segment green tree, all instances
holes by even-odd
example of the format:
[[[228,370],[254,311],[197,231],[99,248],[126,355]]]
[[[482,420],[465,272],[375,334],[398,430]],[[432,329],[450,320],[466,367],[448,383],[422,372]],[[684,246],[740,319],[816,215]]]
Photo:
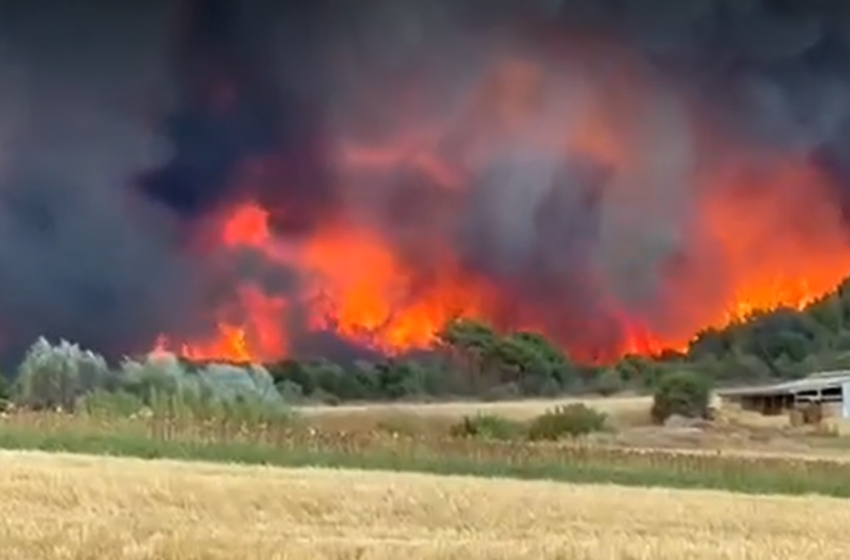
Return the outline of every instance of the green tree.
[[[376,370],[378,377],[378,384],[381,395],[385,398],[393,400],[423,395],[425,391],[425,370],[412,361],[396,360],[391,359],[376,365]]]
[[[306,369],[307,373],[314,381],[316,389],[314,393],[318,392],[334,396],[340,400],[364,400],[372,398],[367,389],[360,384],[358,378],[348,372],[340,365],[325,359],[321,359],[302,363]]]
[[[692,371],[684,370],[669,373],[662,377],[654,393],[651,414],[654,421],[661,424],[672,415],[676,415],[693,418],[707,418],[710,396],[710,384],[706,377]]]
[[[537,371],[538,375],[550,378],[563,387],[567,386],[574,381],[578,373],[576,367],[564,352],[539,333],[521,331],[511,335],[509,338],[526,347],[530,357],[527,371]]]
[[[13,388],[13,398],[18,405],[35,409],[56,408],[60,407],[70,411],[74,409],[77,399],[87,391],[97,389],[111,375],[103,357],[82,349],[77,345],[62,341],[56,345],[51,345],[45,338],[40,338],[29,350],[19,369]]]
[[[293,359],[286,359],[279,362],[273,363],[266,366],[276,385],[285,382],[296,383],[300,388],[302,393],[306,396],[311,395],[317,388],[317,382],[314,376],[314,372],[305,364]]]
[[[438,340],[444,349],[448,351],[453,368],[463,373],[464,383],[470,391],[479,392],[484,388],[486,380],[492,369],[493,349],[501,339],[489,325],[473,320],[460,318],[449,321],[437,335]]]
[[[487,352],[498,341],[499,337],[491,327],[481,322],[461,318],[449,321],[437,335],[438,339],[447,346],[461,349],[466,351],[475,350],[481,353]]]
[[[836,335],[843,330],[845,324],[841,299],[837,294],[833,293],[821,298],[809,306],[806,311],[811,317],[815,321],[831,334]]]
[[[624,385],[635,386],[653,387],[662,373],[664,368],[662,364],[644,356],[632,355],[628,355],[624,357],[614,366],[619,374],[621,380]]]

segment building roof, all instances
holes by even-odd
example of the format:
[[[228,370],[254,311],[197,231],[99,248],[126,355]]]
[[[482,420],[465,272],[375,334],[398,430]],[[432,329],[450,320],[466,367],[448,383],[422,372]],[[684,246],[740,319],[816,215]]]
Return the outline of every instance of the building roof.
[[[748,396],[768,396],[791,395],[799,393],[839,387],[846,383],[850,383],[850,370],[838,370],[816,373],[802,379],[769,385],[720,390],[716,391],[717,395],[721,397]]]

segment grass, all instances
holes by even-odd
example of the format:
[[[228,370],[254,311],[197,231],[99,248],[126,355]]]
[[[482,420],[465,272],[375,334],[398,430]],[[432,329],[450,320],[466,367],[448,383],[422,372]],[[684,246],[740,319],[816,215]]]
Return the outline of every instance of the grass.
[[[311,406],[301,407],[300,411],[310,416],[326,418],[342,417],[351,418],[361,417],[364,421],[369,418],[401,415],[453,420],[478,414],[501,416],[512,420],[525,421],[532,419],[555,407],[579,403],[588,405],[612,417],[627,419],[644,424],[649,422],[649,411],[651,404],[651,397],[643,396],[615,396],[611,397],[540,399],[494,402],[447,402],[423,404],[415,403],[388,403],[356,405],[326,406]]]
[[[821,560],[846,559],[845,532],[850,519],[850,503],[830,498],[743,496],[711,491],[684,491],[416,475],[311,469],[296,470],[30,453],[1,452],[0,493],[3,498],[0,543],[4,560],[90,559],[133,560],[349,560],[446,560],[514,560],[521,557],[545,560],[779,560],[814,557]]]
[[[557,407],[580,403],[585,404],[607,415],[612,428],[644,426],[651,424],[649,412],[652,398],[640,396],[618,396],[607,398],[569,398],[492,402],[446,402],[425,404],[417,403],[391,403],[353,404],[337,406],[304,406],[298,408],[298,413],[314,427],[327,431],[364,431],[379,430],[410,434],[436,435],[449,433],[451,427],[466,417],[485,416],[502,418],[509,421],[526,423]]]
[[[22,413],[0,422],[0,447],[5,448],[204,461],[233,462],[293,467],[316,466],[516,478],[588,483],[612,483],[634,486],[662,486],[682,488],[712,488],[747,493],[778,494],[817,494],[850,498],[850,462],[773,456],[673,452],[666,450],[641,450],[573,444],[537,444],[459,439],[414,438],[382,433],[316,433],[285,427],[278,429],[257,426],[250,430],[235,425],[213,424],[208,426],[151,420],[108,421],[84,417]]]

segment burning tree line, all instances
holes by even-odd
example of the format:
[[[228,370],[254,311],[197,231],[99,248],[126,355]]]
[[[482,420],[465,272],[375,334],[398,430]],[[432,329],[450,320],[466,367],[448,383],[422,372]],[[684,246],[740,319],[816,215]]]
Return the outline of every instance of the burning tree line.
[[[492,400],[595,392],[607,396],[623,390],[652,390],[670,373],[687,371],[712,384],[767,381],[771,379],[800,377],[814,371],[850,367],[850,280],[801,311],[784,308],[754,314],[723,329],[710,329],[698,334],[685,352],[666,351],[654,356],[626,356],[614,363],[591,364],[575,361],[544,337],[532,332],[499,333],[479,321],[453,320],[440,331],[433,349],[370,361],[354,360],[343,364],[324,359],[287,359],[266,364],[198,362],[160,352],[110,365],[103,357],[65,342],[53,347],[42,338],[32,347],[14,376],[6,377],[1,396],[32,408],[74,408],[83,399],[89,407],[97,405],[99,395],[125,393],[144,402],[177,394],[219,402],[247,404],[274,412],[297,402],[320,402],[331,404],[346,401],[424,400],[458,397]]]
[[[666,374],[677,371],[691,371],[713,384],[754,382],[801,377],[817,371],[850,367],[850,279],[836,289],[801,310],[784,307],[755,312],[722,328],[702,330],[683,351],[665,350],[653,355],[627,355],[614,362],[589,363],[574,359],[545,337],[533,332],[496,332],[484,323],[470,320],[458,320],[448,323],[438,334],[434,350],[377,361],[357,361],[343,365],[324,360],[285,360],[266,366],[278,383],[296,383],[305,396],[318,396],[332,401],[467,396],[488,399],[499,399],[593,392],[609,395],[624,390],[652,390]]]

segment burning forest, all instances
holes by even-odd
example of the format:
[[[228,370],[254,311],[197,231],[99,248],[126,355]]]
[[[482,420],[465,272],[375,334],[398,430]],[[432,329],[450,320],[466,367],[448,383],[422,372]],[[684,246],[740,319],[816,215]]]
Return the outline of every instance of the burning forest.
[[[719,327],[754,310],[802,306],[834,288],[850,272],[850,73],[850,11],[845,2],[686,0],[675,2],[595,0],[550,2],[511,1],[307,2],[198,0],[113,7],[52,2],[51,7],[0,1],[0,85],[0,339],[6,352],[18,350],[39,336],[64,337],[116,354],[166,346],[190,358],[249,360],[364,351],[394,354],[429,347],[438,329],[455,316],[541,333],[580,360],[602,360],[684,346],[701,328]]]

